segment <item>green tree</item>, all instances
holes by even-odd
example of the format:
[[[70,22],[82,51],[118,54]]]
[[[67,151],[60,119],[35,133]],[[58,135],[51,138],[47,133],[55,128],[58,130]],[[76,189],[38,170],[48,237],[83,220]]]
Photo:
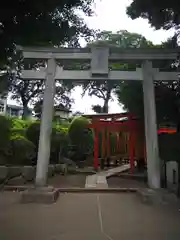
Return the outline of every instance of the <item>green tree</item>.
[[[96,39],[91,43],[87,46],[103,46],[121,48],[126,48],[153,47],[153,44],[149,41],[148,41],[141,35],[135,33],[131,33],[125,30],[121,30],[116,33],[114,33],[110,31],[104,31],[98,34],[97,35]],[[97,80],[99,81],[96,81],[84,82],[83,87],[84,93],[88,92],[89,96],[93,96],[93,95],[103,100],[103,106],[93,106],[93,110],[100,112],[108,113],[108,105],[110,100],[113,100],[113,94],[119,84],[119,81]],[[126,70],[132,67],[135,67],[135,65],[126,64],[118,63],[113,63],[109,65],[110,70]]]
[[[58,108],[59,107],[70,110],[72,105],[72,104],[74,101],[71,97],[69,93],[69,89],[64,86],[60,86],[62,87],[57,87],[56,90],[54,106],[54,108]],[[40,97],[38,101],[36,101],[34,105],[34,108],[35,118],[36,116],[39,120],[41,118],[42,110],[43,101],[43,97]]]
[[[78,43],[79,33],[87,37],[91,34],[91,32],[77,12],[76,9],[83,11],[87,15],[91,15],[92,13],[91,5],[94,0],[83,1],[85,0],[71,0],[67,1],[63,0],[47,0],[45,3],[43,0],[35,1],[30,1],[26,0],[22,1],[16,0],[13,1],[8,0],[1,2],[0,17],[0,35],[1,33],[0,43],[1,47],[0,52],[0,59],[3,64],[6,59],[7,55],[11,52],[15,45],[26,45],[30,46],[35,45],[61,45],[67,43]]]
[[[104,112],[102,107],[99,105],[92,105],[92,110],[96,113],[103,113]]]
[[[175,123],[179,129],[180,123],[180,103],[179,99],[180,93],[180,85],[179,81],[170,81],[168,82],[158,81],[154,83],[155,91],[156,108],[157,116],[157,120],[158,124],[166,123],[168,122]],[[121,81],[116,91],[117,97],[120,104],[123,104],[125,109],[133,113],[139,117],[143,120],[144,118],[143,92],[141,81]],[[171,62],[162,60],[154,64],[154,66],[159,68],[165,71],[176,71],[176,64]],[[170,48],[177,47],[176,36],[166,42],[162,43],[162,45],[157,47]],[[158,46],[153,46],[156,47]]]
[[[14,60],[14,54],[16,54],[15,50],[17,45],[28,46],[76,46],[76,47],[80,46],[78,38],[83,37],[87,40],[94,32],[88,28],[84,21],[78,13],[79,10],[88,15],[92,15],[91,5],[94,0],[83,1],[85,0],[71,0],[67,1],[63,0],[49,0],[45,1],[40,0],[36,1],[30,1],[26,0],[22,1],[16,0],[12,1],[9,0],[1,2],[0,15],[0,74],[4,76],[0,78],[0,92],[7,90],[7,83],[11,84],[11,77],[9,80],[9,73],[13,63],[19,61],[19,59]],[[17,70],[17,64],[13,69]],[[22,85],[28,85],[23,83]]]
[[[178,30],[180,26],[180,5],[178,0],[166,1],[160,1],[150,0],[146,1],[142,0],[133,0],[129,7],[127,9],[127,14],[133,19],[135,19],[141,17],[147,19],[148,19],[149,23],[157,29],[163,28],[166,29],[175,28]]]
[[[157,120],[158,124],[160,124],[170,122],[174,123],[178,125],[179,119],[179,86],[180,88],[178,81],[177,83],[173,82],[172,84],[167,84],[160,82],[156,82],[154,83],[155,89],[155,96],[156,104]],[[123,104],[124,105],[124,109],[132,113],[139,117],[143,120],[144,119],[144,115],[143,94],[142,83],[139,81],[127,81],[125,82],[121,82],[116,92],[119,103]]]

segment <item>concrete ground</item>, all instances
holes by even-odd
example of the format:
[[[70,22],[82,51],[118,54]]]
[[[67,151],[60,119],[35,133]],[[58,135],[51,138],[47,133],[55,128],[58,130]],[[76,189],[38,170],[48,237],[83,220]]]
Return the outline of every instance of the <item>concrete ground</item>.
[[[135,194],[81,194],[60,194],[58,201],[54,204],[50,205],[25,204],[25,205],[19,203],[20,194],[16,192],[5,192],[0,194],[0,240],[10,240],[14,239],[23,240],[82,240],[137,240],[141,239],[144,240],[180,240],[180,212],[176,209],[172,209],[165,207],[155,207],[141,204]]]
[[[109,178],[108,177],[107,181],[109,188],[145,188],[147,187],[147,183],[145,183],[145,182],[141,180],[137,180],[133,179],[123,178],[119,176],[113,176]]]
[[[74,174],[70,175],[57,175],[52,178],[49,179],[48,182],[49,185],[52,186],[59,188],[74,188],[76,187],[83,188],[85,187],[86,175],[84,174]]]

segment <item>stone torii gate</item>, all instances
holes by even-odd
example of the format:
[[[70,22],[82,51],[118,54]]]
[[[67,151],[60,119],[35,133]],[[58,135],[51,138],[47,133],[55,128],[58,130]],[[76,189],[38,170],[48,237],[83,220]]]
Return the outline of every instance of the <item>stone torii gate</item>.
[[[124,80],[141,80],[143,85],[145,121],[146,148],[147,154],[148,183],[150,188],[159,189],[160,187],[160,162],[158,148],[157,130],[155,101],[154,90],[154,86],[153,82],[158,80],[165,81],[177,81],[180,75],[176,72],[161,72],[157,69],[153,68],[152,61],[157,60],[176,60],[178,56],[178,50],[154,49],[110,49],[103,47],[94,47],[92,48],[75,49],[61,48],[19,48],[23,53],[23,57],[26,59],[42,59],[47,60],[47,68],[39,71],[31,70],[24,70],[22,73],[22,79],[46,79],[46,85],[44,94],[43,109],[41,123],[39,146],[38,154],[36,178],[35,187],[36,185],[36,194],[33,193],[33,196],[40,192],[44,194],[47,181],[47,176],[50,152],[50,141],[52,126],[53,107],[55,86],[55,80],[72,80],[76,82],[80,82],[83,80]],[[64,70],[56,64],[56,60],[91,60],[91,69],[75,71],[71,70]],[[136,60],[141,63],[141,68],[137,68],[136,71],[109,71],[109,61],[116,61],[119,60]],[[26,201],[29,201],[29,195],[26,191],[25,197]],[[47,191],[52,193],[54,197],[54,192],[52,189]],[[32,191],[30,197],[32,200]]]

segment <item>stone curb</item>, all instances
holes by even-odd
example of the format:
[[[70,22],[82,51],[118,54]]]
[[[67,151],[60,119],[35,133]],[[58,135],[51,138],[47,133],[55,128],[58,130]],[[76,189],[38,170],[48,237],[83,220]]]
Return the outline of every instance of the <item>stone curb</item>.
[[[131,193],[135,193],[139,190],[136,188],[57,188],[60,194],[61,193],[82,193],[80,192],[85,193],[126,193],[124,192]],[[26,186],[4,186],[2,190],[5,191],[24,191],[28,189],[29,188],[33,188],[33,186],[28,187]]]

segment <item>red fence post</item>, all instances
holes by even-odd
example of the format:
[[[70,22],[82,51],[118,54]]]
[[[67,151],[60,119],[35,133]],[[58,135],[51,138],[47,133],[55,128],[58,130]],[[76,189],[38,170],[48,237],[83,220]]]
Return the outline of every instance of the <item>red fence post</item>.
[[[132,120],[130,117],[129,124],[129,148],[130,164],[130,172],[133,173],[134,171],[134,167],[136,166],[134,166],[135,150],[135,135],[133,125]]]
[[[98,154],[99,150],[98,152],[99,148],[98,150],[99,144],[98,140],[99,142],[99,135],[98,137],[99,133],[99,132],[97,128],[94,129],[95,134],[94,139],[94,169],[97,170],[98,170],[98,165],[99,165],[98,161],[99,153]]]
[[[118,131],[117,136],[117,153],[120,153],[120,134],[119,136],[120,133]]]
[[[110,141],[110,133],[111,132],[107,131],[107,157],[110,157],[111,152]]]
[[[106,132],[104,128],[102,131],[102,158],[105,158],[106,152],[105,154],[106,148]]]

